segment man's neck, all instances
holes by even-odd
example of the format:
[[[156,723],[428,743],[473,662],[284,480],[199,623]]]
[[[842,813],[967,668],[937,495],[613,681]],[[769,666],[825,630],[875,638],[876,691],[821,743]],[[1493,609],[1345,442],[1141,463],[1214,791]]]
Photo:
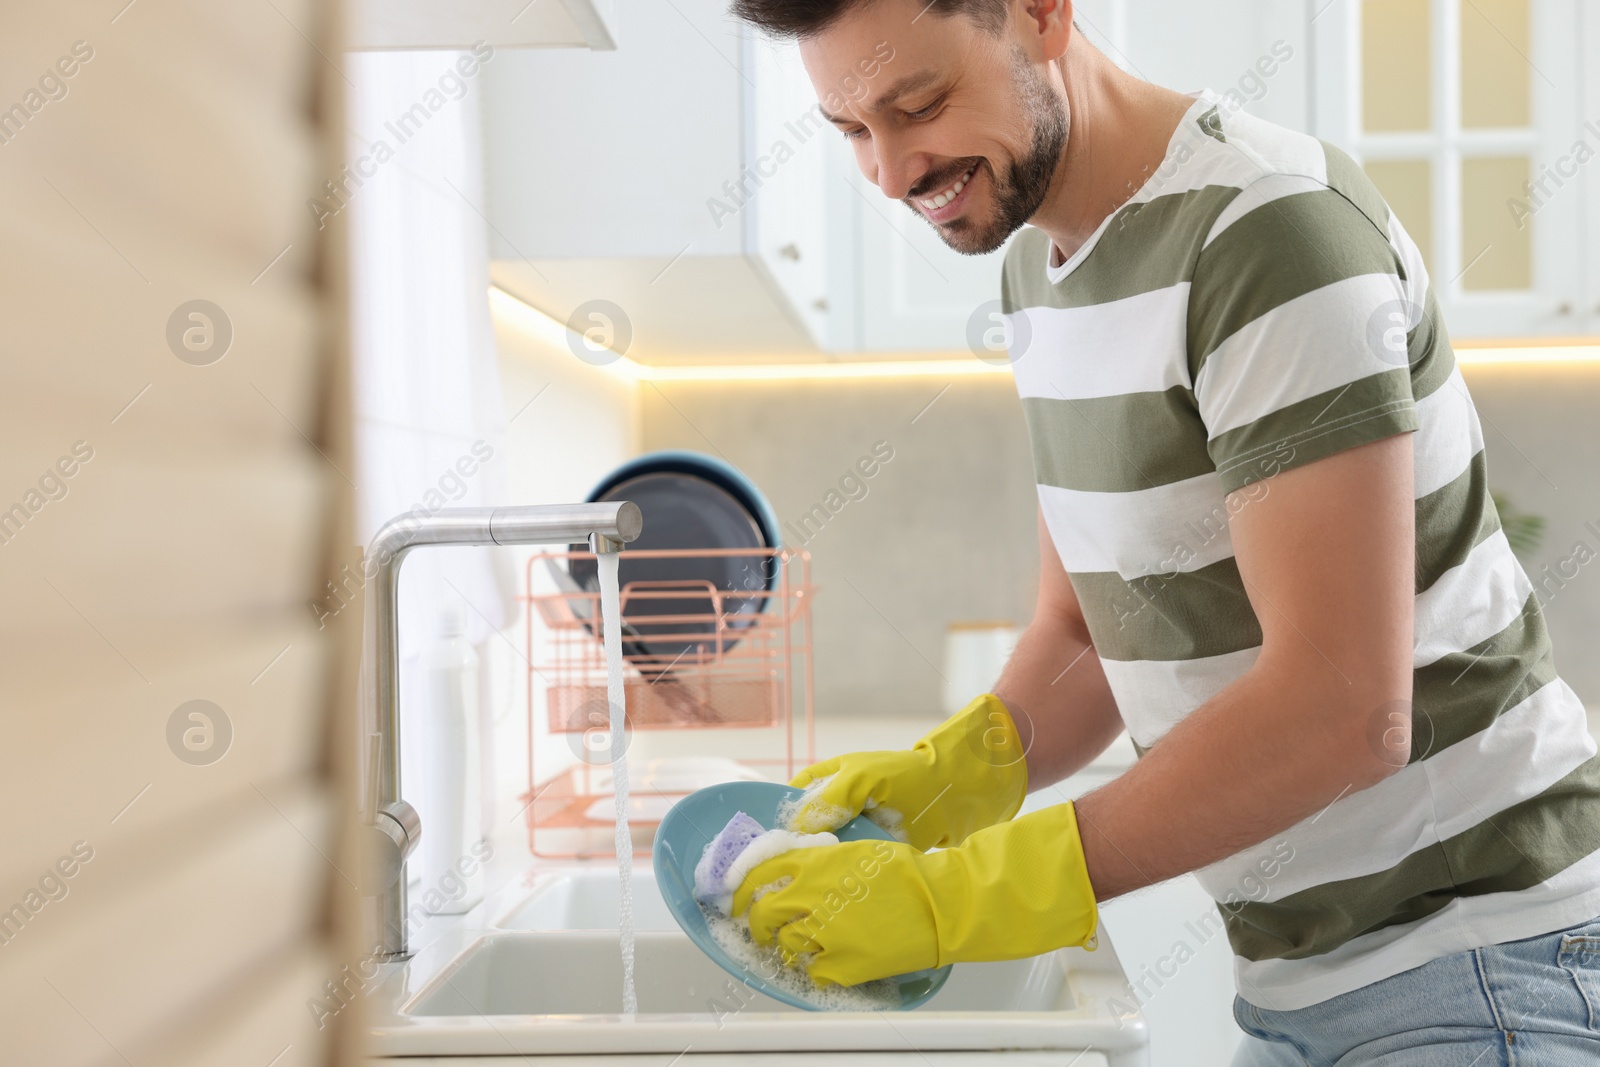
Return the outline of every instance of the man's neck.
[[[1055,64],[1065,86],[1070,119],[1069,138],[1056,169],[1051,191],[1029,223],[1045,231],[1052,239],[1052,265],[1064,263],[1089,239],[1105,218],[1128,200],[1160,166],[1177,125],[1194,101],[1191,97],[1132,78],[1075,32],[1066,54]]]

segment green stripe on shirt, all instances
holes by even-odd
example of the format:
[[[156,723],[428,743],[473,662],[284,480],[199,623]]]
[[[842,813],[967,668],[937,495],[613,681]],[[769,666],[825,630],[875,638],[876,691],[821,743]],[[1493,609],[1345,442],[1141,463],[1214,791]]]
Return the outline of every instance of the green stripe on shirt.
[[[1360,935],[1426,918],[1458,898],[1519,891],[1536,886],[1600,848],[1600,821],[1592,817],[1600,801],[1600,759],[1597,755],[1539,794],[1496,814],[1453,837],[1418,850],[1390,869],[1361,877],[1319,885],[1274,902],[1249,902],[1221,907],[1234,953],[1248,960],[1301,959],[1325,953]]]
[[[1187,389],[1176,385],[1168,390],[1076,399],[1037,397],[1022,398],[1039,484],[1089,492],[1130,492],[1180,481],[1210,472],[1213,468],[1204,446],[1206,432]],[[1129,434],[1127,427],[1142,427],[1144,432]]]
[[[1454,652],[1413,672],[1411,762],[1422,760],[1487,728],[1503,714],[1558,677],[1548,630],[1535,596],[1531,595],[1523,610],[1502,631],[1464,651]]]
[[[1235,187],[1216,186],[1159,196],[1150,201],[1125,205],[1110,220],[1099,241],[1062,285],[1053,285],[1044,273],[1051,244],[1045,232],[1030,228],[1019,233],[1005,259],[1010,280],[1006,299],[1016,307],[1074,308],[1091,306],[1163,289],[1186,281],[1214,220],[1239,192]],[[1008,266],[1015,261],[1019,267],[1014,271]]]
[[[1188,660],[1239,651],[1261,644],[1261,626],[1251,606],[1233,556],[1204,567],[1174,574],[1153,574],[1128,581],[1115,573],[1097,572],[1072,573],[1069,577],[1080,602],[1087,598],[1109,610],[1096,611],[1089,624],[1093,645],[1102,660]]]
[[[1213,240],[1196,263],[1191,289],[1188,340],[1191,380],[1197,379],[1206,358],[1234,333],[1292,300],[1341,281],[1365,275],[1399,273],[1399,260],[1383,235],[1341,195],[1327,189],[1276,198],[1242,216]],[[1296,248],[1294,256],[1262,256],[1262,249]]]
[[[1246,425],[1222,433],[1209,442],[1209,451],[1227,491],[1232,491],[1272,475],[1352,447],[1419,428],[1406,369],[1401,368],[1378,373],[1281,407]],[[1286,460],[1265,467],[1260,461],[1266,456],[1287,450],[1290,454]]]
[[[1481,447],[1472,457],[1467,468],[1444,486],[1415,500],[1416,576],[1415,592],[1421,593],[1431,588],[1445,572],[1464,563],[1473,549],[1501,528],[1498,514],[1489,495],[1485,454]]]

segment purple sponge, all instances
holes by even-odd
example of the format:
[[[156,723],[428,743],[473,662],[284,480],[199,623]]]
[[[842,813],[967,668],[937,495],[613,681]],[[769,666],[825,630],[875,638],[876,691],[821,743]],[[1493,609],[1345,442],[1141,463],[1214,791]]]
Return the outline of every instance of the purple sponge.
[[[740,810],[709,843],[695,869],[695,890],[697,898],[709,902],[727,894],[724,886],[728,872],[734,862],[755,840],[766,832],[759,822]]]

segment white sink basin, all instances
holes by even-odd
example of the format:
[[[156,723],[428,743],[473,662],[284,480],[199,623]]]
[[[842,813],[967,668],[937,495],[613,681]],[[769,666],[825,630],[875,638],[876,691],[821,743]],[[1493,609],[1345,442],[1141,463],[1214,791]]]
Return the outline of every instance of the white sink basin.
[[[496,924],[499,928],[521,930],[617,930],[619,926],[619,883],[614,871],[583,870],[554,873],[537,878],[527,897]],[[635,929],[641,931],[678,931],[679,927],[656,889],[653,872],[641,867],[633,872]]]
[[[415,1016],[444,1016],[618,1013],[621,1009],[622,966],[616,937],[591,931],[492,933],[474,942],[465,955],[422,992],[408,1008]],[[742,1011],[805,1013],[743,986],[698,950],[690,940],[678,933],[646,932],[637,936],[635,968],[640,1014]],[[936,1011],[942,1000],[968,1011],[1061,1011],[1077,1007],[1066,984],[1067,970],[1051,955],[1017,963],[969,964],[952,971],[951,980],[928,1005]]]
[[[404,965],[388,965],[370,1000],[371,1052],[381,1056],[545,1056],[565,1065],[568,1056],[607,1054],[604,1064],[691,1064],[701,1055],[741,1053],[737,1062],[799,1063],[788,1054],[849,1051],[851,1062],[882,1064],[982,1063],[1144,1067],[1148,1034],[1141,1014],[1120,1014],[1109,1001],[1127,1002],[1121,967],[1103,930],[1098,951],[1064,950],[1027,960],[957,965],[944,989],[918,1011],[899,1013],[799,1011],[772,1000],[735,980],[700,952],[671,919],[646,868],[634,873],[635,911],[639,921],[636,962],[639,1014],[631,1020],[622,1017],[615,871],[593,866],[550,872],[493,897],[465,920],[416,940],[425,946]]]

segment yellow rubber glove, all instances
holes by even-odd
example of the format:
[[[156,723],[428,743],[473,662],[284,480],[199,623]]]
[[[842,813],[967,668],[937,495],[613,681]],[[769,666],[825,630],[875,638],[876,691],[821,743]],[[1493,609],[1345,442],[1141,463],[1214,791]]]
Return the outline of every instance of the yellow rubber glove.
[[[976,830],[1012,818],[1020,808],[1027,791],[1027,770],[1020,736],[1004,704],[992,694],[983,694],[921,739],[909,750],[852,753],[823,761],[804,770],[789,783],[809,791],[788,822],[788,829],[810,833],[833,830],[862,812],[920,850],[958,845]]]
[[[858,841],[791,851],[756,866],[734,894],[733,914],[748,913],[752,936],[763,945],[776,941],[786,962],[801,961],[818,984],[849,985],[951,963],[1024,958],[1067,946],[1095,947],[1098,913],[1083,854],[1074,807],[1069,801],[975,832],[961,846],[925,854],[898,842]],[[784,878],[792,882],[752,899],[757,890]]]

